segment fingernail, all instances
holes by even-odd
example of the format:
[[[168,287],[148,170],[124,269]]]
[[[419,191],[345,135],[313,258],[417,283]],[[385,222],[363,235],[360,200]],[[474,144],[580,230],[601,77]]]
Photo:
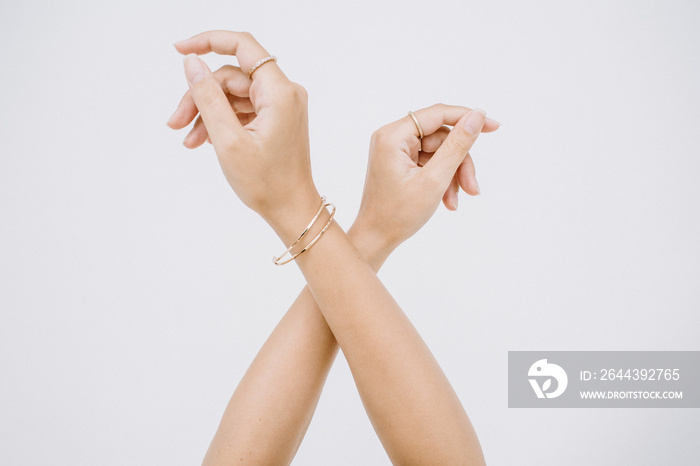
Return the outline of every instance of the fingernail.
[[[501,126],[501,123],[496,120],[492,118],[489,117],[485,119],[489,121],[492,123],[498,125],[496,126]]]
[[[458,193],[455,193],[454,196],[453,201],[454,199],[454,210],[457,211],[458,207],[458,197],[459,199]]]
[[[177,48],[180,45],[188,41],[190,39],[185,39],[183,40],[178,41],[174,43],[173,42],[173,46]]]
[[[168,120],[166,123],[166,126],[170,127],[171,121],[172,121],[174,117],[174,113]]]
[[[200,81],[204,78],[206,72],[205,70],[204,63],[199,59],[197,55],[193,53],[194,54],[188,54],[184,59],[185,74],[187,79],[190,84],[194,84]]]
[[[190,134],[188,134],[185,139],[184,139],[182,144],[186,147],[187,147],[187,143],[190,138]]]
[[[477,180],[475,178],[474,181],[477,190],[477,194],[475,195],[480,195],[481,193],[479,185]]]
[[[486,114],[484,110],[478,108],[473,110],[472,110],[464,124],[464,129],[471,134],[474,135],[478,134],[482,129]]]

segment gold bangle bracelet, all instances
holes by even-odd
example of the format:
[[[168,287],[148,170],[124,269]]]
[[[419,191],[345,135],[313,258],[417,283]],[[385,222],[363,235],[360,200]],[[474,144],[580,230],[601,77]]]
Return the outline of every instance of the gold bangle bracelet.
[[[331,209],[329,218],[327,222],[320,232],[300,251],[292,256],[287,260],[280,262],[280,259],[290,252],[293,245],[279,257],[273,258],[275,265],[284,265],[290,262],[309,249],[315,244],[329,227],[332,224],[336,210],[335,205],[331,203],[325,203],[325,196],[324,199],[324,204],[322,204],[321,211],[326,207],[330,206]],[[315,222],[320,214],[320,211],[314,218],[309,227]],[[304,233],[309,230],[307,229]]]
[[[277,266],[282,264],[278,264],[279,260],[291,252],[291,251],[308,232],[313,225],[321,214],[325,206],[326,202],[326,198],[324,195],[321,199],[321,203],[315,215],[307,226],[300,235],[283,253],[276,257],[273,257],[273,261]]]

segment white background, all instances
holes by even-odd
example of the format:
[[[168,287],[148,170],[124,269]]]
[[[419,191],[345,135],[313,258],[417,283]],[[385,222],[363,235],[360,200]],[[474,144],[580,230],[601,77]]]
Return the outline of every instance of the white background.
[[[697,409],[507,409],[507,350],[700,350],[700,137],[699,5],[692,1],[411,2],[3,1],[0,22],[2,57],[0,81],[0,464],[7,465],[199,465],[232,391],[262,343],[304,284],[294,264],[276,269],[269,260],[283,246],[264,223],[238,201],[221,174],[211,145],[190,152],[180,144],[185,135],[164,126],[186,88],[181,57],[170,44],[209,29],[249,30],[277,57],[286,74],[309,91],[313,168],[319,190],[337,204],[341,226],[349,227],[359,206],[371,131],[414,110],[438,102],[481,107],[504,125],[497,133],[481,136],[473,152],[483,195],[474,199],[462,194],[456,214],[441,208],[427,226],[393,255],[380,276],[418,328],[460,395],[491,465],[698,464],[700,417]],[[389,463],[365,415],[342,355],[332,370],[316,414],[294,465],[380,465]],[[235,61],[206,56],[212,68]]]

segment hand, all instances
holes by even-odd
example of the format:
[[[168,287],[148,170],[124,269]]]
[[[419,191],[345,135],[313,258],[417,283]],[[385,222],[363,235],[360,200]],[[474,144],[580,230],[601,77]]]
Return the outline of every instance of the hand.
[[[270,55],[248,32],[210,31],[176,43],[176,50],[186,56],[184,62],[189,90],[167,124],[176,129],[186,127],[199,111],[200,115],[184,143],[188,147],[197,147],[210,137],[226,179],[243,202],[273,225],[282,221],[284,216],[297,211],[300,206],[316,211],[320,197],[312,180],[309,157],[307,94],[303,87],[290,81],[275,62],[265,63],[256,70],[251,81],[246,73],[257,61]],[[214,73],[196,56],[210,52],[236,56],[241,67],[225,66]]]
[[[417,128],[409,115],[381,128],[372,135],[370,146],[370,157],[361,207],[351,231],[371,237],[376,249],[384,250],[384,256],[420,229],[434,213],[442,199],[447,209],[456,210],[459,185],[469,195],[479,194],[474,165],[469,152],[480,132],[493,132],[501,125],[495,121],[486,117],[483,111],[439,104],[414,112],[424,132],[421,152]],[[451,131],[445,125],[455,125]]]

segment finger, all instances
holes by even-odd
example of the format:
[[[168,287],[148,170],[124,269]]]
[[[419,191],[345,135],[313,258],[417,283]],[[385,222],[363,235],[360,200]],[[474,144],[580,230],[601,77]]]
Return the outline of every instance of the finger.
[[[192,128],[183,141],[183,145],[188,148],[193,149],[202,145],[209,137],[206,127],[200,115],[196,120]]]
[[[173,129],[182,129],[192,122],[199,112],[188,90],[175,112],[166,124]],[[239,97],[229,94],[225,94],[228,100],[235,113],[250,113],[255,111],[252,103],[249,98]]]
[[[239,67],[231,65],[225,65],[214,73],[221,84],[226,93],[240,97],[249,97],[250,86],[252,82],[244,72]]]
[[[484,126],[482,129],[482,133],[488,133],[493,132],[500,128],[501,124],[501,123],[491,118],[487,117],[486,117]]]
[[[471,155],[468,153],[464,160],[458,168],[456,176],[462,189],[468,194],[474,196],[480,194],[480,190],[475,173],[475,167]]]
[[[442,198],[443,203],[448,210],[456,211],[458,206],[458,197],[459,185],[456,176],[454,176],[451,181],[447,189]]]
[[[192,97],[202,117],[210,137],[215,146],[219,144],[229,147],[233,145],[236,139],[246,137],[246,133],[231,107],[223,90],[205,63],[194,54],[189,54],[184,58],[185,72]]]
[[[213,73],[214,76],[221,86],[225,93],[230,96],[235,96],[236,98],[232,103],[240,104],[233,109],[248,112],[253,110],[248,95],[251,81],[239,68],[231,65],[226,65]],[[166,124],[174,129],[181,129],[188,125],[197,116],[198,111],[190,92],[189,89],[182,98],[175,111]]]
[[[480,109],[476,109],[465,114],[454,126],[452,130],[441,146],[436,151],[429,164],[426,165],[424,171],[429,176],[438,181],[439,185],[442,189],[446,189],[456,172],[459,166],[465,158],[480,133],[485,121],[485,112]]]
[[[436,104],[429,107],[415,111],[414,114],[418,120],[423,130],[424,136],[430,135],[444,125],[454,126],[465,114],[472,111],[469,107],[453,106],[442,104]],[[397,121],[401,126],[401,131],[418,136],[418,131],[415,124],[410,116],[408,115]],[[481,132],[491,132],[496,130],[501,124],[491,119],[487,119]]]
[[[166,124],[173,129],[181,129],[185,127],[198,115],[198,111],[189,91],[189,89],[183,96],[175,111],[173,113]]]
[[[257,61],[270,55],[249,32],[218,31],[205,32],[174,44],[177,51],[182,54],[194,53],[198,55],[213,52],[222,55],[232,55],[236,57],[241,68],[247,73]],[[254,72],[254,78],[265,77],[276,79],[287,79],[275,61],[270,61]]]
[[[450,129],[446,126],[442,126],[437,130],[430,135],[426,136],[422,139],[422,151],[426,152],[433,153],[437,150],[447,137],[450,133]]]
[[[200,115],[195,122],[191,130],[183,141],[183,145],[188,148],[193,149],[200,146],[205,142],[211,143],[206,127],[203,122]],[[248,112],[244,113],[235,113],[241,125],[248,125],[257,115],[253,112]],[[231,100],[231,96],[229,96],[229,100]]]

